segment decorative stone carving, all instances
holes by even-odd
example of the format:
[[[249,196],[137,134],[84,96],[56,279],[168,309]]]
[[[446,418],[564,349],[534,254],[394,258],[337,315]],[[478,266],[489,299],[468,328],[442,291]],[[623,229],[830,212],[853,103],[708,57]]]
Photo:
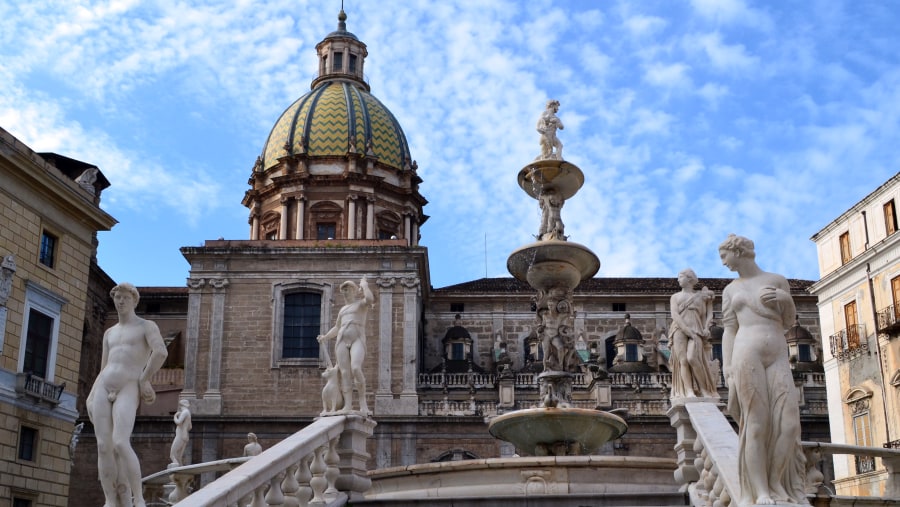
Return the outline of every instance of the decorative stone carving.
[[[16,265],[14,255],[5,255],[0,266],[0,306],[5,306],[11,292],[13,278],[16,271]]]
[[[173,420],[176,426],[175,436],[170,449],[170,462],[169,467],[184,465],[183,455],[189,441],[189,432],[192,428],[191,413],[189,409],[190,401],[186,399],[179,400],[179,407],[173,417]]]
[[[352,411],[352,393],[355,384],[359,399],[359,413],[367,417],[372,415],[367,406],[365,377],[362,369],[366,350],[366,339],[365,330],[368,308],[374,304],[374,296],[370,290],[365,275],[358,285],[350,280],[341,284],[340,290],[345,299],[345,305],[340,309],[334,326],[326,334],[318,336],[318,340],[327,351],[327,340],[335,339],[335,357],[343,402],[343,406],[335,414],[346,414]]]
[[[674,399],[688,397],[698,397],[717,398],[716,378],[712,373],[710,354],[711,349],[709,325],[713,311],[713,293],[705,286],[699,292],[694,289],[699,280],[692,269],[685,269],[678,274],[678,282],[682,290],[672,295],[670,301],[670,308],[673,321],[669,334],[671,346],[672,384],[671,397]]]
[[[386,289],[391,288],[396,285],[397,279],[393,277],[380,277],[376,279],[376,285],[382,289]]]
[[[557,129],[563,130],[564,126],[556,115],[560,105],[559,101],[551,99],[547,102],[545,110],[541,115],[537,123],[536,129],[541,135],[540,139],[541,153],[535,160],[563,160],[562,153],[563,146],[556,134]]]
[[[145,506],[142,490],[140,464],[130,442],[137,410],[140,402],[153,403],[157,397],[150,380],[167,358],[166,346],[157,325],[136,315],[134,310],[139,300],[138,290],[131,283],[121,283],[110,291],[118,314],[118,323],[106,331],[103,338],[103,351],[100,370],[86,401],[88,415],[94,426],[98,451],[98,472],[107,507]]]
[[[542,212],[542,216],[541,223],[537,239],[542,240],[554,239],[561,240],[566,240],[567,238],[564,234],[564,225],[561,218],[561,209],[565,202],[563,198],[555,189],[551,187],[543,190],[540,194],[539,199],[539,205]]]
[[[741,481],[741,496],[738,500],[739,505],[770,504],[777,502],[808,504],[805,492],[806,462],[800,443],[799,393],[794,383],[790,367],[785,332],[794,322],[796,310],[787,280],[781,275],[765,272],[756,265],[754,246],[752,240],[731,234],[719,247],[720,258],[725,266],[740,276],[728,285],[723,292],[723,355],[725,379],[729,389],[728,411],[739,424],[738,468]]]
[[[96,167],[91,167],[84,170],[74,181],[83,189],[92,195],[96,195],[96,189],[95,185],[99,171]]]

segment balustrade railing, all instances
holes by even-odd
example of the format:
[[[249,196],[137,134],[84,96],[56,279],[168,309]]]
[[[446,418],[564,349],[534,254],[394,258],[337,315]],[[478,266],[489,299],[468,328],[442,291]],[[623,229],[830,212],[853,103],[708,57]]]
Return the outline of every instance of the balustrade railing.
[[[865,328],[863,324],[856,324],[842,330],[835,334],[830,336],[831,350],[833,356],[840,361],[850,359],[868,350],[868,345],[866,337]]]
[[[54,406],[58,405],[60,401],[61,395],[65,387],[65,383],[57,385],[30,373],[17,373],[15,390],[18,396],[28,396],[38,401],[44,401]]]
[[[496,375],[492,374],[468,373],[419,373],[418,378],[418,384],[420,388],[469,388],[473,387],[477,389],[494,388],[498,380]],[[643,388],[659,388],[671,385],[671,373],[614,373],[609,376],[610,385],[617,387],[630,387],[639,386]],[[513,379],[516,387],[531,388],[538,388],[538,373],[516,373]],[[591,381],[590,375],[578,372],[573,374],[573,387],[580,387],[584,388],[590,385]]]
[[[673,406],[668,413],[672,426],[676,429],[677,439],[675,448],[677,459],[676,480],[689,494],[691,505],[699,507],[730,507],[738,504],[734,499],[740,498],[741,488],[738,467],[738,437],[716,403],[697,401]],[[900,502],[900,449],[867,447],[815,442],[801,442],[808,460],[814,453],[819,456],[847,454],[854,455],[858,474],[876,471],[875,457],[880,458],[886,470],[885,496],[888,502]],[[842,497],[839,503],[833,497],[831,505],[867,505],[866,497]],[[807,473],[806,493],[812,494],[817,491],[816,479],[821,482],[821,474]],[[870,498],[869,505],[881,505],[882,499]]]
[[[310,506],[331,505],[341,500],[360,500],[371,485],[366,466],[369,455],[366,451],[366,439],[372,435],[375,424],[374,420],[355,415],[322,417],[259,455],[252,458],[201,489],[184,498],[172,498],[181,507],[232,507],[249,503],[255,507],[290,505]],[[172,468],[164,472],[175,478],[180,474],[193,473],[191,466]]]

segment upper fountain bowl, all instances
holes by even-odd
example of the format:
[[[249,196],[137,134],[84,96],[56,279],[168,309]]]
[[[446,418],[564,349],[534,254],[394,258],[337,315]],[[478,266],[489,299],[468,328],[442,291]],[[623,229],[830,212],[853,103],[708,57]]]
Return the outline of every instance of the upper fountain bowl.
[[[584,176],[581,170],[573,164],[562,160],[550,160],[537,160],[530,163],[520,170],[518,177],[519,186],[532,197],[537,199],[543,190],[554,188],[563,200],[568,199],[575,195],[584,183]]]

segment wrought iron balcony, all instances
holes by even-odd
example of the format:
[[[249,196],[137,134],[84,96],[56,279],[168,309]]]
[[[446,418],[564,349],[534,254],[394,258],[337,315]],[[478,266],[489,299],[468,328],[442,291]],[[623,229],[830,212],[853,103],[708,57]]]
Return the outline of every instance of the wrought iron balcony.
[[[43,401],[55,406],[59,404],[61,395],[65,387],[65,383],[58,385],[49,382],[42,378],[29,373],[17,373],[16,380],[16,393],[20,396],[28,396],[34,399],[38,402]]]
[[[891,337],[900,336],[900,306],[891,305],[877,312],[876,319],[876,329],[879,334],[886,334]]]
[[[884,443],[883,446],[884,448],[893,449],[900,449],[900,439],[896,440]]]
[[[846,329],[840,331],[830,337],[831,347],[831,352],[834,357],[841,361],[850,359],[868,350],[868,345],[864,325],[860,324],[851,326]]]
[[[861,474],[875,471],[875,458],[870,456],[855,456],[856,473]]]

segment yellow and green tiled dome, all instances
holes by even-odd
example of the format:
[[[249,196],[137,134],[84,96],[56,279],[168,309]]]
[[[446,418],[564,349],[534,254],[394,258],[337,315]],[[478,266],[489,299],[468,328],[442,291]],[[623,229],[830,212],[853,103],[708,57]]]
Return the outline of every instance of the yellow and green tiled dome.
[[[325,81],[292,104],[277,120],[268,138],[262,154],[264,169],[268,169],[278,164],[278,159],[287,155],[305,153],[308,157],[327,156],[345,156],[351,149],[361,155],[366,154],[371,140],[371,148],[379,162],[400,170],[405,169],[411,159],[406,138],[398,122],[391,112],[376,98],[351,82],[340,80]]]

